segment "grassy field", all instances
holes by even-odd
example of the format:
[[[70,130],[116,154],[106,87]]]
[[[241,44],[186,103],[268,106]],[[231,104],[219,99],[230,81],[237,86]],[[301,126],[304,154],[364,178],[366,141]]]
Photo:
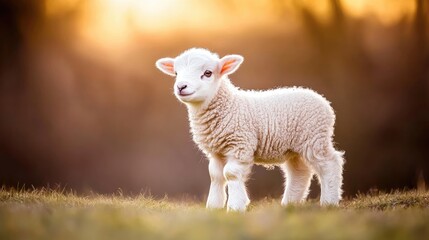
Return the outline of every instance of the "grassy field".
[[[318,206],[316,202],[282,208],[278,199],[260,201],[252,203],[248,212],[244,214],[205,210],[203,202],[183,201],[175,201],[166,199],[155,199],[143,195],[131,198],[118,194],[114,196],[103,196],[99,195],[81,196],[56,190],[18,190],[2,188],[0,192],[0,239],[173,239],[372,239],[429,239],[429,192],[407,191],[361,195],[353,199],[343,201],[339,208],[323,208]]]

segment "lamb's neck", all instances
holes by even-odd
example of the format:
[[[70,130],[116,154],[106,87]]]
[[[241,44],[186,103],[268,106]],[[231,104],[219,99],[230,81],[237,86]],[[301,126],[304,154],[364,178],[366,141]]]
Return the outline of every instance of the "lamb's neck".
[[[218,140],[226,136],[225,129],[231,121],[231,119],[234,115],[234,108],[236,100],[236,96],[235,91],[239,91],[228,81],[223,81],[212,98],[205,106],[193,107],[188,105],[188,109],[191,131],[193,135],[193,139],[202,151],[207,152],[218,154],[224,152],[227,147],[227,141]]]
[[[199,105],[188,105],[189,116],[191,120],[202,117],[210,112],[217,113],[217,114],[222,113],[226,113],[230,109],[235,97],[235,92],[239,90],[227,79],[223,79],[221,84],[220,84],[219,88],[213,97],[207,103],[203,103]]]

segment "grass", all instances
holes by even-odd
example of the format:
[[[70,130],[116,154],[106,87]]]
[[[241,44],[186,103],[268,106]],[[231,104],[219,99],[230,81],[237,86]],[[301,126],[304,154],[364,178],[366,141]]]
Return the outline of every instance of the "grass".
[[[173,239],[429,239],[429,192],[405,191],[360,195],[352,199],[343,201],[339,208],[324,208],[313,202],[284,208],[280,206],[278,199],[265,200],[252,203],[248,212],[244,214],[205,210],[202,202],[156,199],[146,196],[127,197],[120,194],[109,196],[96,195],[82,196],[56,190],[20,190],[0,188],[0,239]]]

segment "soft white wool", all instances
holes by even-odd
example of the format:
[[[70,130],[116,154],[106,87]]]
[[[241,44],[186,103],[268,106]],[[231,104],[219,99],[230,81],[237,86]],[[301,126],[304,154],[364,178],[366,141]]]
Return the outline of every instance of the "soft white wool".
[[[175,59],[161,59],[156,63],[160,69],[170,75],[177,73],[175,88],[177,97],[187,105],[191,130],[195,143],[209,158],[209,170],[212,181],[207,203],[208,208],[223,208],[226,200],[225,184],[228,184],[228,210],[244,211],[249,201],[246,190],[245,184],[253,164],[279,165],[285,173],[286,183],[282,204],[302,201],[306,199],[313,174],[317,174],[321,185],[321,204],[338,204],[341,196],[343,153],[335,150],[332,141],[335,119],[334,111],[326,99],[312,90],[296,87],[262,91],[241,91],[231,83],[227,76],[238,68],[243,59],[237,55],[227,56],[221,59],[204,49],[190,49]],[[213,76],[207,78],[203,73],[208,69],[213,72]],[[182,96],[177,88],[184,87],[182,93],[191,95]]]

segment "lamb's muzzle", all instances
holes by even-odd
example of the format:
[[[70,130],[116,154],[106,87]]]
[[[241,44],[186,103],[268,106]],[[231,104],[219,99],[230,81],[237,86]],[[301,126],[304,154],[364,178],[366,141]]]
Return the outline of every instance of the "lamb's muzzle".
[[[236,71],[243,61],[243,57],[236,55],[228,55],[221,58],[207,50],[194,48],[186,51],[175,58],[163,58],[157,61],[156,66],[167,75],[176,76],[175,91],[176,97],[187,106],[193,140],[209,159],[209,171],[211,183],[207,201],[207,208],[224,208],[226,200],[228,210],[244,211],[250,202],[245,185],[253,164],[273,165],[280,166],[285,176],[285,189],[281,205],[305,201],[313,174],[317,174],[321,187],[320,204],[338,205],[341,198],[342,174],[344,161],[343,156],[344,152],[338,151],[334,148],[333,139],[335,115],[330,103],[322,96],[309,89],[293,87],[264,91],[244,91],[237,88],[228,80],[228,75]],[[228,185],[228,200],[225,189]]]

